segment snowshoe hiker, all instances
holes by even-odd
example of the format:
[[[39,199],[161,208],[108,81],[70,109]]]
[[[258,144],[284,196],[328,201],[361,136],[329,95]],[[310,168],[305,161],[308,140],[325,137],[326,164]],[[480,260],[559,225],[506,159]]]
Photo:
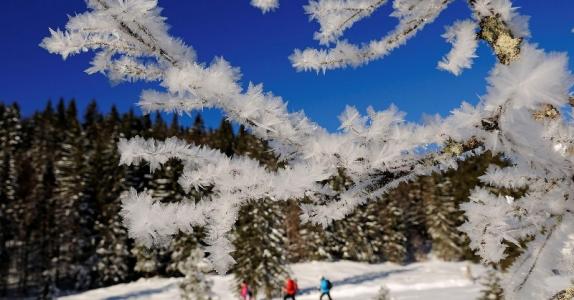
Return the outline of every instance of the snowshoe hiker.
[[[323,298],[323,296],[328,296],[326,297],[330,300],[332,300],[331,296],[330,295],[330,290],[332,289],[332,285],[331,281],[330,281],[324,277],[321,277],[320,288],[321,293],[320,298],[320,300],[324,299]]]
[[[251,300],[253,296],[253,294],[246,281],[243,281],[240,287],[240,294],[242,298],[242,300]]]
[[[290,278],[289,277],[285,283],[284,290],[285,295],[283,299],[285,300],[289,299],[296,300],[296,298],[295,297],[298,291],[298,287],[296,281]]]

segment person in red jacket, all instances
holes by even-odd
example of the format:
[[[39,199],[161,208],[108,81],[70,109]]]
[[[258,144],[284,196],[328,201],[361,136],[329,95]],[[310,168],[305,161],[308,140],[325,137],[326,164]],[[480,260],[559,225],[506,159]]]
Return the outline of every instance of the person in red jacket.
[[[298,287],[296,281],[290,278],[288,278],[285,283],[284,290],[285,293],[284,300],[290,299],[295,300],[295,297],[298,291]]]
[[[251,290],[249,287],[249,286],[246,281],[243,281],[240,287],[240,295],[242,299],[243,300],[251,300],[253,295]]]

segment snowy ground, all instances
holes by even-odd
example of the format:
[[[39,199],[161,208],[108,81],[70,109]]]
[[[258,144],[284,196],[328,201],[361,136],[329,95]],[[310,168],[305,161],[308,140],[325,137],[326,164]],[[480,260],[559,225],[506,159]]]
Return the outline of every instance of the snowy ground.
[[[301,288],[301,293],[297,300],[317,300],[319,296],[317,289],[319,278],[323,275],[329,278],[334,284],[332,295],[334,300],[365,300],[374,299],[381,285],[386,285],[391,292],[391,296],[396,300],[413,299],[468,300],[476,299],[481,288],[479,284],[472,281],[467,274],[466,267],[469,265],[473,276],[481,275],[483,271],[480,266],[464,262],[452,263],[448,262],[432,261],[401,266],[389,263],[373,265],[348,261],[332,262],[314,262],[292,265],[291,269]],[[61,298],[67,300],[111,300],[140,299],[166,300],[179,299],[179,292],[177,287],[178,279],[172,278],[165,279],[159,278],[152,278],[126,284],[122,284]],[[233,278],[229,276],[213,276],[214,284],[214,291],[220,300],[237,299],[232,292]]]

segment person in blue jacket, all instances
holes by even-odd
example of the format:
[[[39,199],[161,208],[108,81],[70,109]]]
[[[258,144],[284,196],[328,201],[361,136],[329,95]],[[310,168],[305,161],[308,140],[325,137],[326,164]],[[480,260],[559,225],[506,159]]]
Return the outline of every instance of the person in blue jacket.
[[[321,277],[320,287],[321,293],[320,300],[324,299],[323,298],[323,296],[328,296],[326,297],[330,300],[332,300],[331,296],[330,295],[330,291],[332,287],[332,283],[327,279],[325,277]]]

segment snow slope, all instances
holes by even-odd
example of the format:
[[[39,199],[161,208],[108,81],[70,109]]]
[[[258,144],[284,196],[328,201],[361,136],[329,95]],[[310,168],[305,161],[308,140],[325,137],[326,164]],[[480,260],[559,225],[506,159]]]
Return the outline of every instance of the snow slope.
[[[389,263],[379,264],[369,264],[346,261],[332,262],[312,262],[291,265],[291,270],[300,285],[301,292],[297,300],[317,300],[319,296],[317,289],[319,278],[324,275],[333,282],[332,296],[334,300],[366,300],[373,299],[382,285],[386,285],[391,292],[391,296],[397,300],[410,299],[471,300],[476,299],[481,288],[479,284],[468,277],[466,267],[469,266],[473,277],[477,277],[484,272],[481,266],[463,262],[444,262],[435,260],[421,263],[416,263],[404,266]],[[177,286],[179,279],[175,278],[151,278],[94,290],[83,293],[60,298],[64,300],[108,300],[143,299],[156,300],[179,299],[179,291]],[[233,276],[212,276],[214,283],[214,291],[221,300],[238,299],[233,293]]]

